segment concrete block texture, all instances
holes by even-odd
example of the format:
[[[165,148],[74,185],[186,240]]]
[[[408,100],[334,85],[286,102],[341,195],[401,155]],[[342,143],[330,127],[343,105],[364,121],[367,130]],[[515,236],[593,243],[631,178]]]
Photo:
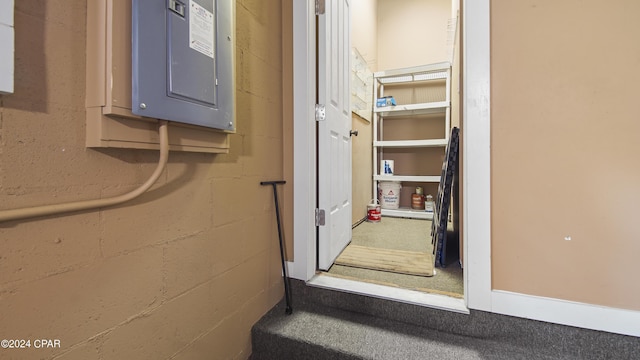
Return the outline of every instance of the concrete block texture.
[[[87,213],[85,214],[76,214],[65,217],[51,217],[33,222],[18,223],[11,227],[0,228],[0,247],[3,251],[0,255],[0,288],[19,284],[23,284],[57,274],[67,272],[75,268],[89,266],[100,258],[99,238],[100,234],[99,213]]]
[[[283,132],[282,123],[274,118],[281,112],[282,104],[259,97],[246,92],[238,92],[238,101],[248,105],[238,109],[238,117],[244,119],[252,119],[249,121],[242,121],[238,123],[237,133],[245,135],[248,134],[260,135],[259,136],[273,139],[277,139],[282,143]]]
[[[281,1],[237,1],[237,82],[238,134],[231,135],[230,154],[170,153],[168,164],[157,183],[148,192],[129,203],[108,208],[9,222],[0,225],[0,339],[60,339],[59,347],[0,350],[1,359],[111,360],[116,359],[246,359],[251,355],[250,327],[282,298],[281,277],[276,274],[279,261],[278,242],[272,189],[258,184],[265,180],[279,180],[283,178]],[[86,0],[15,1],[15,93],[0,96],[0,210],[114,196],[129,192],[144,182],[155,169],[158,158],[158,151],[85,148],[85,124]]]
[[[95,340],[86,342],[74,347],[69,351],[66,352],[61,355],[55,357],[56,360],[101,360],[100,351],[101,347],[99,342]]]
[[[3,320],[0,324],[0,333],[3,338],[29,339],[40,338],[56,338],[61,340],[66,349],[73,345],[120,324],[151,307],[160,303],[163,285],[161,274],[158,270],[162,262],[162,249],[147,250],[101,261],[86,267],[79,267],[71,271],[14,287],[5,287],[0,294],[0,316]]]
[[[281,36],[279,26],[281,25],[282,15],[280,8],[274,7],[267,1],[252,1],[243,3],[243,6],[238,6],[237,29],[236,33],[237,39],[237,45],[247,49],[258,57],[272,64],[278,64],[281,62],[282,50],[282,46],[273,46],[272,37]]]
[[[242,355],[243,359],[247,358],[246,353],[251,349],[246,349],[243,345],[242,338],[247,336],[246,332],[241,325],[239,320],[240,316],[240,312],[234,312],[220,322],[217,326],[196,339],[174,356],[176,360],[198,360],[203,359],[203,354],[209,354],[205,359],[218,360],[235,359]],[[242,348],[240,352],[234,349]]]
[[[54,105],[70,108],[83,109],[84,103],[85,58],[75,55],[84,51],[85,47],[84,25],[86,13],[83,5],[74,5],[60,6],[61,9],[53,10],[53,3],[43,4],[37,1],[20,2],[16,2],[15,22],[15,96],[7,96],[5,106],[10,107],[18,107],[29,111],[46,112],[49,106]],[[62,23],[74,24],[67,27]],[[40,9],[31,12],[32,7]],[[49,18],[50,11],[53,17]],[[32,3],[31,7],[26,3]]]

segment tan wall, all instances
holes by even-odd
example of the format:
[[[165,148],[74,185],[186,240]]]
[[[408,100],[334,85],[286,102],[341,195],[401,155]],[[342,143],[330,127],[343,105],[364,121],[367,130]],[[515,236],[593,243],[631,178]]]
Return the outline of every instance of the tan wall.
[[[357,48],[362,56],[366,61],[371,71],[377,71],[378,41],[378,33],[377,29],[378,25],[378,8],[377,4],[379,0],[351,0],[352,21],[351,34],[352,46]]]
[[[640,311],[640,288],[637,284],[637,276],[640,272],[640,224],[640,169],[638,165],[640,122],[638,118],[638,85],[640,81],[640,22],[636,21],[640,10],[640,2],[629,0],[608,1],[542,0],[524,2],[505,0],[493,0],[491,8],[492,160],[492,264],[494,289]]]
[[[372,146],[373,136],[371,123],[352,113],[352,129],[357,130],[360,134],[352,139],[352,224],[366,217],[366,206],[375,195],[372,192],[373,181],[372,176],[373,169],[372,164]],[[351,33],[352,47],[357,48],[369,67],[370,71],[376,71],[377,58],[377,1],[365,0],[355,0],[351,2],[352,20],[352,29]]]
[[[175,354],[175,359],[246,359],[250,353],[250,326],[283,296],[272,193],[269,188],[259,186],[259,181],[283,177],[281,1],[237,1],[237,77],[238,133],[231,137],[231,153],[227,155],[171,153],[169,163],[158,184],[134,202],[114,208],[0,224],[0,335],[18,339],[50,338],[62,341],[59,349],[18,350],[1,356],[17,359],[163,359]],[[120,194],[137,186],[147,178],[156,166],[157,152],[116,149],[96,150],[84,148],[85,36],[86,1],[79,0],[52,0],[44,2],[15,1],[16,67],[15,94],[0,96],[1,141],[0,146],[0,204],[3,209]]]
[[[447,22],[451,15],[451,0],[378,0],[378,70],[385,70],[439,62],[447,60]]]
[[[352,136],[352,159],[353,163],[352,168],[352,224],[366,217],[367,206],[375,196],[372,193],[372,170],[372,128],[371,123],[359,117],[358,115],[352,114],[352,128],[358,130],[359,136]]]

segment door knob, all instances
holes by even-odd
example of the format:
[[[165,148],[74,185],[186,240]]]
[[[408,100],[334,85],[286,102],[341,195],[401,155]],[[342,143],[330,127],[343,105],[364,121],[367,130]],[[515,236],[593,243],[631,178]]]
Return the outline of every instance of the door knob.
[[[350,136],[358,136],[358,130],[351,130],[349,133]]]

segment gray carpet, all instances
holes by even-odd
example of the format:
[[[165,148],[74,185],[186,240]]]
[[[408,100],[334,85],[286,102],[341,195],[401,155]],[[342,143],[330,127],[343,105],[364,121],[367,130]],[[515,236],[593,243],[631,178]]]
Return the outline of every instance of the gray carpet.
[[[527,348],[508,343],[441,332],[426,328],[334,308],[297,306],[292,315],[288,316],[284,315],[284,309],[280,303],[252,328],[252,360],[299,359],[322,360],[327,359],[336,360],[393,359],[412,360],[435,359],[478,360],[494,359],[499,360],[533,360],[580,359],[575,357],[562,357],[546,348],[538,349],[534,352]]]
[[[431,253],[432,249],[430,233],[431,221],[423,220],[383,217],[380,223],[364,222],[353,229],[352,244],[356,245],[389,249],[425,252]],[[432,277],[415,276],[336,265],[332,266],[328,274],[333,276],[356,279],[364,281],[434,293],[439,293],[456,297],[461,297],[463,293],[462,269],[456,260],[445,268],[436,268],[436,274]]]
[[[289,359],[322,360],[448,359],[463,360],[517,359],[528,360],[538,359],[545,360],[567,359],[576,360],[637,360],[640,349],[640,338],[583,329],[474,310],[467,314],[459,313],[344,292],[308,286],[305,282],[292,279],[293,315],[285,315],[284,300],[266,314],[252,329],[253,360],[272,360]]]

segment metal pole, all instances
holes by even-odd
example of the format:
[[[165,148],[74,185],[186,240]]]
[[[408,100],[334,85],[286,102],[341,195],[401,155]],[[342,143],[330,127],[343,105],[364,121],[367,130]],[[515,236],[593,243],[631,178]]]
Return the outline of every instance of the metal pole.
[[[288,315],[292,314],[291,297],[289,280],[286,269],[284,247],[281,225],[279,206],[278,198],[277,193],[277,184],[285,184],[287,181],[264,181],[259,184],[263,185],[271,185],[273,189],[276,213],[277,224],[279,240],[280,252],[282,268],[284,285],[285,291],[285,296],[286,308],[285,313]]]

